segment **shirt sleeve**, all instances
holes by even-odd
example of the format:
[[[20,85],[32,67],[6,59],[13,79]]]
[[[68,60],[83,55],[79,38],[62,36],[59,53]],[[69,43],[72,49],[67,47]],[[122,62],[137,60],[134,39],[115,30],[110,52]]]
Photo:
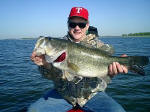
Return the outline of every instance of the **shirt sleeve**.
[[[93,47],[98,48],[105,51],[110,55],[113,55],[114,54],[114,50],[113,46],[109,45],[110,44],[105,44],[105,43],[98,39],[98,37],[97,37],[93,34],[88,34],[86,37],[81,43],[82,44],[91,47],[89,46]]]
[[[115,51],[114,50],[113,46],[108,44],[104,44],[102,41],[98,40],[96,40],[97,45],[97,49],[98,48],[107,52],[111,55],[113,55]]]

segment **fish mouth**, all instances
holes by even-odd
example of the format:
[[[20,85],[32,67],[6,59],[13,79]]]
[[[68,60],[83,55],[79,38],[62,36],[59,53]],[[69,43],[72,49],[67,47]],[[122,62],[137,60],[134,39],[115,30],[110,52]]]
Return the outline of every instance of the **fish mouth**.
[[[65,60],[66,58],[66,52],[63,52],[57,57],[58,58],[53,61],[55,62],[61,62]]]
[[[45,54],[45,50],[41,48],[38,48],[34,49],[34,52],[36,52],[36,55],[39,56],[44,55]]]

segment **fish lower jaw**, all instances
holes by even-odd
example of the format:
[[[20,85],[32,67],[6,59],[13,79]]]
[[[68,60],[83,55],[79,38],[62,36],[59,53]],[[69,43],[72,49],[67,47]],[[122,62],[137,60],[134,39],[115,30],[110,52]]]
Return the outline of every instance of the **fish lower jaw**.
[[[55,58],[51,56],[45,55],[46,62],[51,63],[53,63],[56,59]]]

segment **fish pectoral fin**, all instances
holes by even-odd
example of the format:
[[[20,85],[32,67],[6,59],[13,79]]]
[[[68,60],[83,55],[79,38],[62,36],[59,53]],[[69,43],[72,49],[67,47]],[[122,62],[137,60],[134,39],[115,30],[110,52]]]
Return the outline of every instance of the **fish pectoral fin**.
[[[77,76],[73,74],[66,71],[63,71],[64,77],[62,78],[69,80],[67,81],[72,81],[76,84],[80,82],[81,81],[83,77],[81,76]]]
[[[65,71],[63,71],[64,77],[66,79],[69,81],[72,81],[73,80],[75,76],[70,74],[69,72]]]
[[[80,69],[76,64],[68,62],[67,65],[68,63],[68,68],[70,68],[73,72],[78,73],[79,69]]]

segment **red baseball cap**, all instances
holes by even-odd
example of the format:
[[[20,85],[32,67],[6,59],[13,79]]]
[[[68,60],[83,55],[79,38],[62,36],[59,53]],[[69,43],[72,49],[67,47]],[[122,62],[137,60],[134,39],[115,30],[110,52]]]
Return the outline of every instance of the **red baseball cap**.
[[[79,17],[83,18],[87,20],[88,20],[88,15],[89,17],[88,10],[82,7],[73,7],[70,12],[69,18],[76,16]]]

